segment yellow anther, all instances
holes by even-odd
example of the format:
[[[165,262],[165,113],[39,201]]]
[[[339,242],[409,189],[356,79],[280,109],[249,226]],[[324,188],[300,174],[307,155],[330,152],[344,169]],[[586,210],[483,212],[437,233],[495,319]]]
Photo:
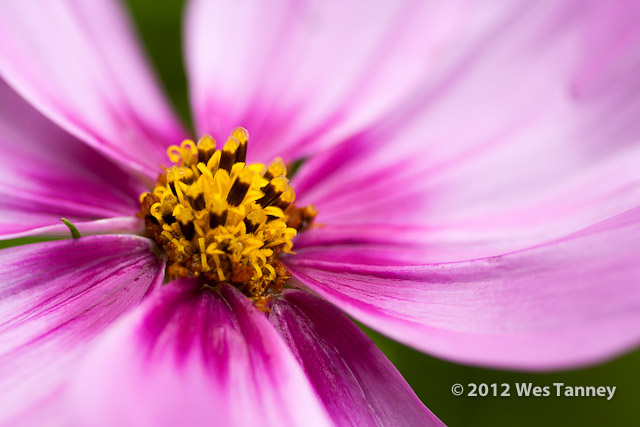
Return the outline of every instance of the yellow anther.
[[[277,258],[280,253],[291,251],[298,224],[310,224],[309,213],[315,210],[305,210],[306,218],[293,205],[295,194],[286,177],[286,167],[281,159],[276,159],[267,168],[262,164],[245,164],[248,133],[244,128],[236,128],[221,149],[216,150],[216,141],[206,134],[196,144],[188,140],[170,147],[167,152],[173,165],[166,169],[152,192],[141,195],[141,214],[146,220],[147,232],[163,250],[170,266],[167,271],[171,277],[195,276],[211,283],[226,281],[237,286],[254,299],[263,298],[267,293],[279,291],[289,275]]]
[[[177,205],[174,210],[173,212],[173,216],[179,221],[184,224],[191,222],[194,218],[193,211],[189,208],[187,208],[182,205]]]
[[[260,174],[265,168],[265,167],[263,164],[259,163],[254,163],[252,164],[246,166],[246,167],[251,170],[255,172],[256,174]],[[265,181],[265,185],[267,181]]]
[[[236,138],[230,137],[225,144],[221,153],[219,168],[231,172],[232,168],[236,161],[236,154],[239,147],[240,143]]]
[[[284,202],[288,203],[292,203],[295,199],[295,193],[292,187],[289,186],[285,191],[280,197],[280,199]]]
[[[209,135],[204,135],[198,142],[197,151],[198,161],[206,165],[213,155],[216,147],[216,143],[214,139]]]
[[[236,162],[246,162],[247,145],[249,136],[247,130],[241,127],[238,127],[233,131],[232,136],[234,138],[239,142],[239,146],[237,150],[236,157]]]
[[[276,218],[284,218],[285,215],[283,211],[279,208],[275,206],[268,206],[263,210],[265,214]]]
[[[231,136],[237,140],[240,144],[246,144],[248,141],[249,136],[248,132],[245,128],[241,127],[238,127],[233,131]]]
[[[264,174],[264,177],[269,180],[273,179],[275,177],[281,176],[285,177],[287,173],[287,169],[281,158],[276,158],[267,169]]]

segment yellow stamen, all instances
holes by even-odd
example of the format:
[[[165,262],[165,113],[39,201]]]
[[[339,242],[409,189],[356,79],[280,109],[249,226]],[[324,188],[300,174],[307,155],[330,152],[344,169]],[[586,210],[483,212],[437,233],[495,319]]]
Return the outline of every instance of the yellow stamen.
[[[141,195],[141,215],[145,218],[148,235],[154,239],[163,250],[170,265],[167,272],[174,278],[189,275],[201,278],[211,284],[225,281],[235,285],[256,301],[282,289],[282,285],[289,277],[288,272],[277,259],[280,253],[291,251],[298,228],[297,224],[311,224],[315,210],[311,207],[300,209],[294,207],[295,193],[289,184],[286,166],[280,158],[268,165],[246,163],[248,132],[242,128],[236,128],[221,149],[216,151],[216,141],[207,134],[197,142],[189,141],[169,147],[167,153],[173,164],[160,175],[156,187],[150,192]]]

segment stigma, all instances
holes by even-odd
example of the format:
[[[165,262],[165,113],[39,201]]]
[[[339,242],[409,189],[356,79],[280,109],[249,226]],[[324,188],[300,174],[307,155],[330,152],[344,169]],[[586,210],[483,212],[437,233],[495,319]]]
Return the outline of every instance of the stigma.
[[[221,149],[216,149],[216,141],[207,134],[196,143],[188,140],[168,148],[168,156],[173,165],[163,169],[153,190],[140,196],[141,210],[139,215],[145,220],[146,235],[155,241],[167,260],[167,274],[170,279],[192,276],[201,278],[206,287],[225,282],[237,287],[254,301],[258,306],[263,305],[275,294],[281,292],[290,275],[278,258],[283,253],[292,253],[294,236],[310,227],[317,212],[311,205],[301,208],[295,207],[295,193],[288,180],[286,164],[278,158],[268,165],[258,163],[246,164],[248,132],[240,127],[234,130]]]

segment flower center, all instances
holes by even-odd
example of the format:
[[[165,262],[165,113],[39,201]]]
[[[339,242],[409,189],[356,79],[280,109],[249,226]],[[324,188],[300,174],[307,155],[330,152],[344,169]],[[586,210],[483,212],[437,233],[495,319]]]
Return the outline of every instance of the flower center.
[[[293,245],[292,239],[311,225],[317,211],[310,205],[300,209],[294,206],[295,194],[287,178],[287,168],[281,159],[277,158],[268,166],[259,163],[245,164],[249,133],[243,128],[236,128],[221,150],[216,150],[215,140],[207,134],[196,143],[187,139],[181,145],[168,147],[168,154],[173,165],[163,169],[152,192],[141,194],[141,211],[139,215],[145,219],[146,234],[155,241],[164,253],[168,263],[167,272],[170,279],[193,276],[202,278],[209,286],[225,281],[237,287],[258,304],[267,302],[274,293],[281,292],[285,282],[290,276],[278,257],[281,252],[290,253]]]

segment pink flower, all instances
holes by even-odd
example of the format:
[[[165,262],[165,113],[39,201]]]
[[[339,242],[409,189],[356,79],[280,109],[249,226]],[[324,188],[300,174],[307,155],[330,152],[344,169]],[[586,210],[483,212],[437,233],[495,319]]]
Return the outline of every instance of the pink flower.
[[[0,232],[3,238],[69,234],[60,217],[69,218],[85,237],[14,247],[0,251],[0,421],[8,423],[106,425],[278,424],[401,425],[440,424],[378,349],[336,306],[364,323],[410,346],[459,362],[529,370],[555,369],[599,362],[635,347],[640,340],[640,127],[639,123],[640,7],[634,1],[478,2],[322,2],[192,1],[184,18],[187,71],[197,134],[225,138],[239,124],[251,131],[248,162],[307,159],[292,181],[298,207],[312,204],[319,210],[313,227],[293,239],[295,253],[279,257],[292,277],[291,288],[273,296],[267,317],[235,286],[187,277],[162,285],[169,252],[160,260],[142,229],[139,195],[152,189],[168,147],[188,137],[169,108],[142,55],[125,14],[114,1],[23,2],[4,3],[0,21],[0,141],[5,159],[0,177]]]

